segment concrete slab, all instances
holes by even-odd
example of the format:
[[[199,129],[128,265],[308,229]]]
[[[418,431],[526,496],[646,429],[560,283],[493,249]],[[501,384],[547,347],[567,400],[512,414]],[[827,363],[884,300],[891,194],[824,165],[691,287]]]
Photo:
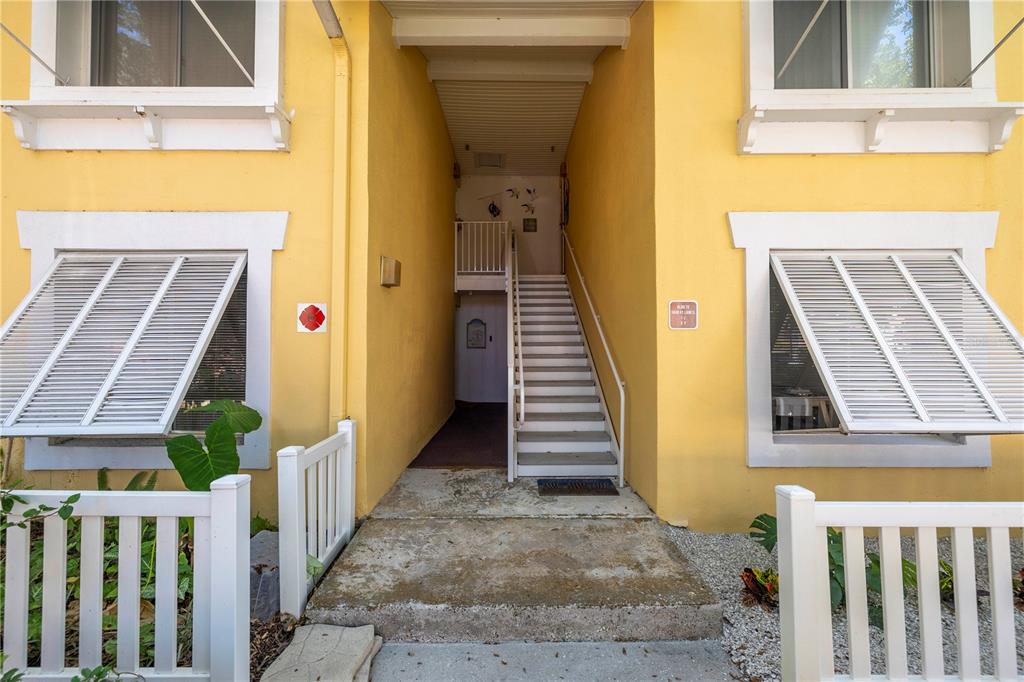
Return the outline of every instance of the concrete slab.
[[[730,681],[740,677],[718,641],[662,641],[637,643],[602,642],[578,643],[505,643],[495,645],[479,644],[387,644],[373,660],[371,674],[374,682],[477,682],[481,680],[503,680],[511,682],[537,682],[545,680],[560,680],[584,682],[606,682],[629,680],[698,680],[707,682]]]
[[[261,682],[289,682],[329,680],[352,681],[373,654],[376,641],[372,626],[353,628],[342,628],[317,624],[297,627],[293,641],[261,676]]]
[[[629,488],[620,489],[620,496],[574,496],[542,497],[538,495],[536,480],[523,478],[510,485],[503,469],[407,469],[396,484],[369,516],[377,519],[440,518],[654,518],[653,512],[639,496]]]
[[[655,521],[640,519],[553,518],[491,519],[371,519],[365,523],[314,593],[306,611],[309,622],[349,625],[373,624],[386,640],[437,642],[669,640],[714,638],[721,634],[721,606]]]

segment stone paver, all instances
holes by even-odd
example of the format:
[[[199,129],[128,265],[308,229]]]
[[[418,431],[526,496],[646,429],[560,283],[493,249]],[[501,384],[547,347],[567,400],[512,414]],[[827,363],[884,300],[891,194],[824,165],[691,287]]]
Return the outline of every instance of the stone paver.
[[[331,680],[335,682],[352,682],[372,657],[375,647],[379,645],[372,626],[346,628],[317,624],[297,627],[293,641],[262,675],[261,682],[293,682]]]

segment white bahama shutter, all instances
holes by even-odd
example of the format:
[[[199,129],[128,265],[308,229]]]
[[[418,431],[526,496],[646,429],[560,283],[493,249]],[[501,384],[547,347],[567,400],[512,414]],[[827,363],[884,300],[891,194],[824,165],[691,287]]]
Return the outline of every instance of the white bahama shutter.
[[[138,253],[120,254],[98,253],[67,253],[59,255],[41,283],[28,296],[0,330],[0,436],[158,435],[167,433],[246,263],[244,253]]]
[[[906,433],[985,434],[1024,432],[1024,341],[954,252],[773,252],[770,262],[841,422],[847,433]]]

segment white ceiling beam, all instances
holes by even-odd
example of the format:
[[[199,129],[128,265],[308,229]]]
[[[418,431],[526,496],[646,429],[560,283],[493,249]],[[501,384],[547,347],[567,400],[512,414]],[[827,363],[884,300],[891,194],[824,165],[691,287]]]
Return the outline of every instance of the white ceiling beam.
[[[604,46],[614,45],[626,48],[629,39],[630,23],[627,17],[602,16],[598,17],[570,16],[471,17],[452,15],[433,15],[428,17],[418,16],[395,18],[393,24],[393,37],[397,47],[410,46]]]
[[[433,58],[428,65],[428,77],[433,80],[478,81],[530,81],[591,82],[593,75],[593,63],[586,60],[513,60],[489,59]]]

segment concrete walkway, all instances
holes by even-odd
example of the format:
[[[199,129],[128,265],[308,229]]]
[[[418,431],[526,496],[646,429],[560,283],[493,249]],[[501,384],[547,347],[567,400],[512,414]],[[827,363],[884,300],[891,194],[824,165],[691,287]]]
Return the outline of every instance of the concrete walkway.
[[[521,480],[509,486],[500,470],[408,470],[361,528],[310,599],[306,615],[309,622],[349,626],[373,624],[386,642],[625,641],[707,639],[721,634],[721,605],[668,537],[645,504],[628,489],[616,497],[539,497],[535,481]]]
[[[658,641],[631,643],[601,642],[563,643],[441,644],[386,644],[372,662],[371,677],[374,682],[452,682],[507,681],[536,682],[559,680],[582,682],[680,680],[707,682],[737,680],[736,672],[718,641]]]

